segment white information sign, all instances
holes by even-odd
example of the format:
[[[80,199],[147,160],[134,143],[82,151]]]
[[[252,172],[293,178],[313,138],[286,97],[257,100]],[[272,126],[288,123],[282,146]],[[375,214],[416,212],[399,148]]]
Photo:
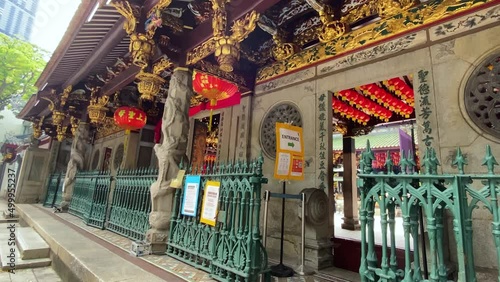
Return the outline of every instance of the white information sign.
[[[279,150],[282,151],[284,150],[289,151],[300,153],[302,152],[302,146],[301,137],[299,132],[295,130],[291,130],[286,128],[279,128],[279,138],[280,138],[279,142],[280,146]]]

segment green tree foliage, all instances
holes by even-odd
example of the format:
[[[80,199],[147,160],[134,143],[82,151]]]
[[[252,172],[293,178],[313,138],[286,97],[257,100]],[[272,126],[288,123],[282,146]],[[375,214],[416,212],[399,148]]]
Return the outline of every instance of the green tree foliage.
[[[34,84],[43,70],[46,64],[44,57],[48,55],[48,52],[28,42],[0,33],[0,110],[7,106],[15,106],[11,104],[15,99],[19,105],[18,100],[27,101],[32,94],[36,93],[37,90]]]

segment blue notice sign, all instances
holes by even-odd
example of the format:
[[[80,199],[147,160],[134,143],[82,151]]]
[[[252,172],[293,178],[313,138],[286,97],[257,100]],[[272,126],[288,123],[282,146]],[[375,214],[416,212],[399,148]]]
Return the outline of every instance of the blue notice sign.
[[[181,214],[188,216],[197,216],[198,204],[199,192],[200,188],[201,176],[186,176],[183,196]]]

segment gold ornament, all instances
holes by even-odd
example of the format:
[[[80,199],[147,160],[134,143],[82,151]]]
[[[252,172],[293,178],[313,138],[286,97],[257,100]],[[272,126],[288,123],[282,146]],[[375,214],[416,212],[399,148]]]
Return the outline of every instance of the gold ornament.
[[[323,4],[316,0],[306,0],[308,4],[312,7],[319,13],[320,19],[323,25],[322,26],[319,33],[318,38],[321,42],[329,42],[345,34],[345,33],[349,28],[345,23],[338,20],[334,20],[334,12],[333,8],[329,5]]]
[[[66,137],[67,126],[58,125],[56,131],[56,137],[59,142],[62,142]]]
[[[300,47],[297,45],[293,43],[285,43],[281,35],[277,33],[277,34],[273,36],[274,43],[275,43],[272,49],[272,54],[274,58],[278,61],[285,60],[292,56],[300,51]]]
[[[152,25],[145,34],[137,32],[136,30],[140,15],[137,10],[132,7],[128,1],[122,0],[116,0],[111,2],[111,5],[114,6],[119,13],[126,18],[124,25],[124,29],[130,37],[131,41],[129,46],[129,50],[133,59],[133,64],[138,66],[143,69],[147,67],[153,55],[155,43],[153,37],[156,31],[157,27],[156,25]],[[148,17],[150,17],[154,14],[161,14],[163,10],[171,4],[172,0],[160,0],[148,13]]]
[[[33,137],[37,139],[41,137],[42,133],[42,128],[43,122],[45,118],[46,117],[41,117],[40,120],[36,121],[35,120],[32,124],[33,130]]]
[[[216,46],[216,40],[212,37],[190,51],[188,52],[187,57],[187,64],[190,65],[197,63],[211,54],[215,52]]]
[[[165,57],[162,57],[160,61],[159,61],[153,65],[153,74],[160,75],[166,70],[173,66],[173,64],[168,57],[164,56]]]
[[[74,137],[77,131],[79,126],[80,120],[72,116],[70,119],[71,129],[72,136]]]
[[[138,33],[133,33],[130,37],[130,45],[129,49],[131,53],[132,59],[133,64],[140,67],[144,69],[144,68],[148,66],[149,62],[153,56],[155,43],[153,39],[148,37],[144,34]]]
[[[97,98],[99,97],[93,96],[95,97],[91,98],[90,104],[87,108],[87,111],[89,116],[90,122],[97,125],[102,124],[104,123],[108,109],[106,106],[109,100],[109,96],[104,96]],[[95,92],[94,95],[96,95]]]
[[[472,0],[457,2],[457,0],[444,0],[442,1],[430,1],[424,4],[417,9],[413,9],[401,11],[401,15],[385,18],[381,20],[367,25],[345,34],[330,42],[322,43],[302,51],[296,55],[284,60],[263,67],[258,70],[256,80],[257,84],[267,81],[279,76],[328,60],[346,53],[354,51],[379,42],[390,37],[395,37],[404,33],[420,29],[424,25],[436,24],[437,21],[441,21],[472,8],[477,8],[492,2],[492,0],[487,0],[482,3]],[[349,23],[353,22],[359,9],[354,9],[341,19],[342,22]],[[364,13],[370,13],[370,6],[364,5],[362,7]],[[378,3],[378,1],[370,1],[374,3]]]
[[[138,85],[138,90],[141,95],[140,99],[144,100],[148,100],[152,101],[157,96],[161,89],[161,87],[166,81],[158,75],[142,71],[135,77],[140,81],[136,84]]]
[[[52,123],[55,127],[56,126],[62,125],[63,121],[66,119],[66,115],[64,112],[57,110],[53,110],[52,115]]]
[[[234,68],[232,67],[239,61],[240,53],[240,48],[239,43],[245,39],[255,28],[259,15],[257,12],[253,11],[242,18],[235,21],[231,29],[232,33],[230,36],[226,35],[227,14],[225,8],[226,0],[211,0],[212,8],[214,12],[212,24],[213,30],[213,38],[215,41],[215,55],[222,71],[228,72],[232,72]]]

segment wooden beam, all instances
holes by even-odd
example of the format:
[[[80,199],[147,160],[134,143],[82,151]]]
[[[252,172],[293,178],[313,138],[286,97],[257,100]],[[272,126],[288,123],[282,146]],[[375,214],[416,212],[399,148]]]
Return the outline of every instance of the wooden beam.
[[[254,10],[259,13],[262,13],[281,1],[279,0],[258,0],[254,1],[242,0],[234,0],[227,5],[228,17],[228,29],[231,25],[231,23],[240,18],[246,14]],[[183,46],[181,46],[184,50],[189,51],[207,40],[212,37],[213,33],[212,28],[212,21],[208,20],[201,24],[192,31],[190,32],[185,32],[184,40],[180,42],[184,42]]]
[[[122,72],[114,78],[102,88],[102,91],[103,95],[111,95],[129,84],[134,81],[136,76],[139,72],[140,71],[140,67],[133,65],[131,65],[128,69]]]
[[[92,0],[88,1],[82,1],[78,8],[69,25],[61,41],[56,49],[52,55],[47,65],[38,79],[34,85],[39,89],[43,87],[57,67],[60,62],[71,45],[71,43],[75,38],[83,25],[95,6],[97,2],[96,0]]]
[[[62,88],[65,88],[69,85],[74,85],[78,83],[87,76],[92,69],[100,63],[122,40],[127,34],[123,28],[123,25],[125,21],[125,18],[121,17],[110,30],[99,44],[92,52],[90,56],[86,59],[84,64],[80,67],[78,71],[65,82]]]

